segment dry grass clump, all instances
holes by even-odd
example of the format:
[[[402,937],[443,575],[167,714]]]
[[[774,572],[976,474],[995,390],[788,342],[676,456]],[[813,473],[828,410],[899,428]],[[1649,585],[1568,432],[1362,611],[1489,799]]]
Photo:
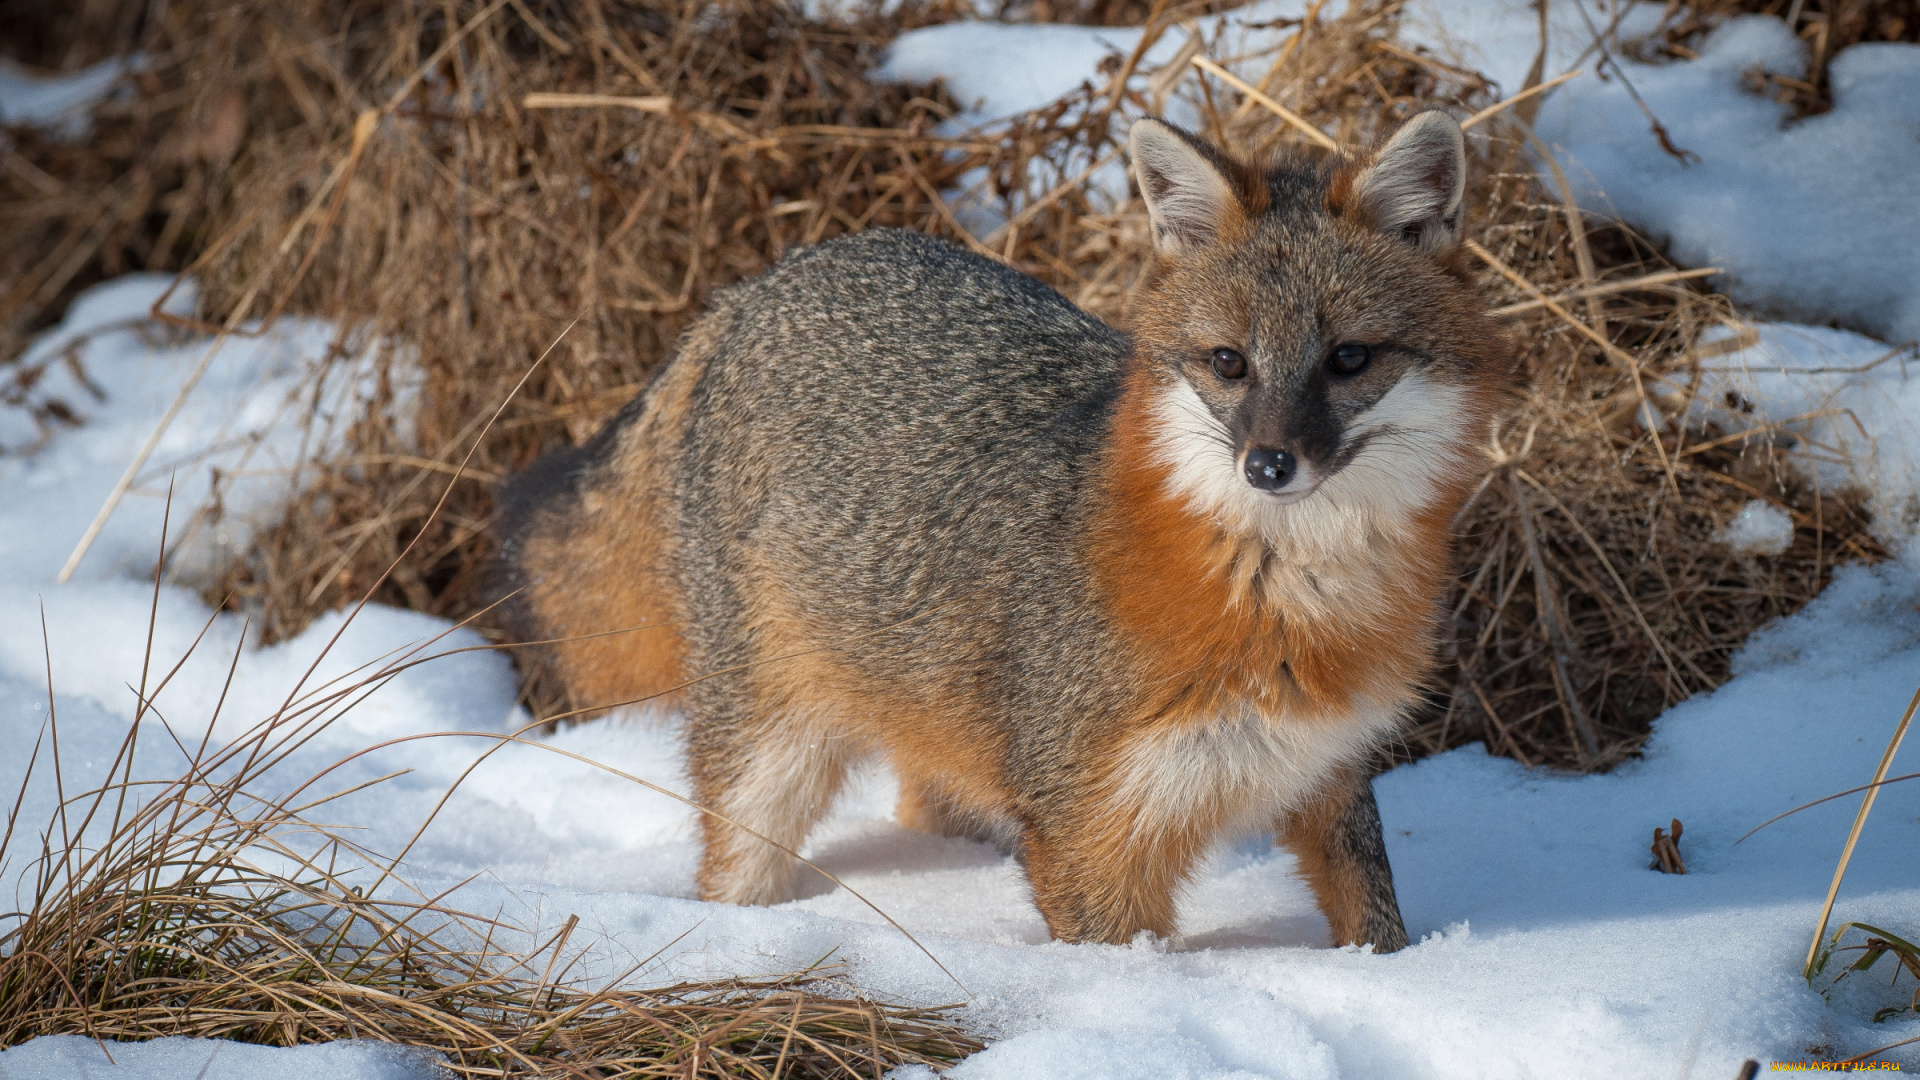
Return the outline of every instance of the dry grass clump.
[[[927,134],[952,108],[940,96],[869,84],[863,76],[884,36],[858,27],[809,25],[780,6],[733,1],[684,17],[643,7],[393,4],[344,20],[318,2],[288,55],[308,56],[343,20],[348,44],[336,97],[316,102],[318,121],[296,129],[312,145],[261,153],[255,182],[237,189],[253,222],[209,251],[204,272],[216,313],[251,294],[262,313],[287,295],[295,308],[330,314],[354,341],[374,341],[421,381],[416,406],[373,410],[340,461],[329,463],[268,540],[223,585],[263,604],[269,638],[282,636],[362,589],[410,540],[426,514],[427,484],[549,340],[580,318],[479,453],[467,485],[381,598],[432,612],[462,613],[481,601],[490,480],[558,443],[583,439],[638,389],[715,286],[758,272],[786,249],[869,226],[933,226],[949,213],[937,194],[957,176],[959,143]],[[299,235],[294,255],[275,261],[288,221],[321,204],[325,236]],[[286,5],[258,4],[257,18],[284,22]],[[371,133],[356,152],[352,126],[365,116]],[[530,94],[560,95],[558,107],[529,107]]]
[[[279,638],[364,590],[413,542],[377,599],[456,616],[484,606],[491,479],[590,433],[640,386],[714,287],[756,272],[791,247],[879,224],[920,229],[1006,260],[1123,328],[1145,264],[1145,216],[1137,199],[1113,207],[1091,188],[1092,167],[1117,158],[1127,122],[1180,96],[1199,108],[1207,134],[1248,152],[1325,153],[1299,128],[1189,61],[1228,59],[1232,44],[1192,37],[1204,4],[1075,2],[1010,4],[1010,13],[1094,20],[1146,18],[1148,43],[1170,35],[1187,45],[1173,63],[1147,71],[1142,50],[1114,61],[1078,93],[983,136],[935,137],[956,106],[936,88],[881,87],[865,79],[879,48],[904,28],[955,14],[938,2],[826,25],[779,4],[558,4],[535,0],[411,0],[371,7],[330,0],[170,5],[144,29],[155,85],[127,110],[149,109],[154,131],[239,108],[237,151],[200,196],[179,194],[210,321],[302,310],[337,321],[342,350],[375,349],[395,388],[374,402],[342,452],[313,464],[305,493],[223,581]],[[1461,578],[1449,601],[1455,639],[1429,709],[1408,733],[1404,751],[1414,756],[1474,740],[1527,763],[1601,769],[1632,753],[1662,708],[1726,679],[1730,654],[1753,628],[1813,597],[1839,560],[1879,557],[1856,498],[1796,480],[1788,432],[1687,431],[1676,425],[1699,374],[1698,331],[1737,314],[1624,228],[1584,220],[1527,153],[1532,105],[1521,103],[1476,127],[1473,236],[1490,301],[1507,314],[1523,362],[1491,475],[1460,522]],[[1396,44],[1397,0],[1365,0],[1340,13],[1324,4],[1263,56],[1243,57],[1263,94],[1349,148],[1367,147],[1416,108],[1439,104],[1465,116],[1492,103],[1484,79]],[[1778,557],[1740,556],[1710,539],[1749,498],[1784,506],[1797,524],[1793,548]],[[573,326],[482,445],[442,517],[429,520],[434,483],[543,346]],[[1802,5],[1832,22],[1829,47],[1893,27],[1900,5]],[[1658,47],[1678,56],[1712,19],[1748,5],[1715,0],[1675,10]],[[948,196],[958,186],[965,200],[1004,208],[1008,224],[975,237]]]
[[[910,1008],[857,995],[829,964],[771,977],[707,979],[639,989],[624,985],[654,958],[591,986],[572,974],[586,950],[568,946],[578,919],[529,951],[514,951],[496,940],[525,933],[503,922],[459,910],[453,890],[432,897],[406,886],[397,865],[315,822],[313,812],[367,784],[322,796],[325,771],[271,798],[257,793],[287,775],[287,761],[303,744],[401,671],[434,658],[432,640],[340,680],[295,692],[279,711],[225,746],[202,739],[177,780],[134,780],[135,738],[159,718],[144,706],[173,675],[136,690],[143,707],[97,788],[71,793],[61,771],[58,717],[50,688],[48,737],[36,747],[0,839],[0,873],[22,876],[28,907],[0,915],[0,1048],[52,1033],[123,1042],[186,1035],[280,1046],[366,1038],[436,1052],[453,1075],[607,1078],[864,1078],[912,1063],[942,1068],[984,1047],[954,1022],[951,1007]],[[53,774],[57,806],[40,830],[20,818],[36,769]]]
[[[131,850],[74,891],[32,911],[0,946],[0,1045],[14,1045],[40,1035],[77,1034],[113,1042],[184,1036],[283,1046],[351,1039],[378,1040],[438,1053],[458,1076],[857,1078],[915,1063],[943,1068],[984,1047],[953,1024],[944,1009],[908,1008],[848,995],[827,966],[781,976],[685,982],[646,990],[592,990],[546,980],[573,960],[558,937],[535,954],[519,955],[469,943],[483,927],[474,918],[430,902],[371,902],[316,868],[293,877],[260,872],[233,859],[237,837],[196,834],[189,838],[202,850]],[[234,833],[257,829],[258,821],[235,821]]]

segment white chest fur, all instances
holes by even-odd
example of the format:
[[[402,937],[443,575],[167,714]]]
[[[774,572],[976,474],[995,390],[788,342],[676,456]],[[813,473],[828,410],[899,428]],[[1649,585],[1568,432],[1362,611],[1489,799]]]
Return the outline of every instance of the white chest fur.
[[[1392,732],[1399,720],[1398,709],[1376,708],[1339,718],[1275,719],[1245,708],[1240,713],[1209,723],[1148,732],[1134,739],[1123,751],[1115,778],[1115,810],[1132,820],[1136,835],[1207,825],[1221,831],[1262,827],[1306,802],[1332,774],[1344,766],[1355,763]]]

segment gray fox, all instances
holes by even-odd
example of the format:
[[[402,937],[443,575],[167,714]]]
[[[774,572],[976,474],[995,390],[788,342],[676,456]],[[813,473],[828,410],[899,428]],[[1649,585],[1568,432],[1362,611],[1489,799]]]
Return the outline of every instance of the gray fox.
[[[1457,244],[1466,165],[1460,126],[1442,112],[1416,114],[1377,153],[1319,164],[1287,156],[1253,165],[1159,119],[1134,124],[1129,147],[1156,248],[1128,335],[1017,271],[917,233],[878,229],[797,250],[762,275],[722,291],[648,387],[586,445],[545,458],[501,491],[501,558],[515,635],[544,645],[540,661],[582,707],[663,695],[685,711],[690,773],[698,802],[794,850],[830,805],[851,762],[878,753],[898,772],[902,824],[957,835],[1000,829],[1012,839],[1050,933],[1063,941],[1126,942],[1142,931],[1173,935],[1178,891],[1199,857],[1223,834],[1268,826],[1295,852],[1339,943],[1407,944],[1367,767],[1428,678],[1450,555],[1449,525],[1483,471],[1481,450],[1511,373],[1511,347],[1472,290]],[[699,892],[709,900],[768,905],[789,897],[792,856],[706,814]]]

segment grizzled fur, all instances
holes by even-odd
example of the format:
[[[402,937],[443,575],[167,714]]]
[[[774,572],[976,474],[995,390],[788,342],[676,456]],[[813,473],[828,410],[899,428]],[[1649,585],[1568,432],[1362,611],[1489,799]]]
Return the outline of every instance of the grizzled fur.
[[[1472,486],[1506,352],[1450,258],[1458,204],[1458,128],[1430,113],[1378,156],[1324,169],[1284,161],[1255,169],[1165,124],[1136,129],[1134,151],[1161,253],[1131,341],[1028,276],[922,235],[880,229],[797,251],[764,275],[724,291],[653,384],[592,442],[525,473],[504,491],[503,558],[522,640],[576,639],[548,647],[542,662],[584,708],[646,698],[682,704],[706,847],[699,883],[706,899],[771,904],[789,896],[792,857],[740,828],[797,849],[856,759],[877,752],[901,775],[903,825],[1015,840],[1048,927],[1063,940],[1127,941],[1141,929],[1171,935],[1179,883],[1222,832],[1266,825],[1296,852],[1339,941],[1406,944],[1366,767],[1427,675],[1451,517]],[[1256,447],[1286,448],[1301,461],[1299,484],[1277,492],[1249,487],[1242,462]],[[1368,369],[1329,376],[1322,358],[1344,341],[1370,342]],[[1245,354],[1248,374],[1223,380],[1208,358],[1227,345]]]

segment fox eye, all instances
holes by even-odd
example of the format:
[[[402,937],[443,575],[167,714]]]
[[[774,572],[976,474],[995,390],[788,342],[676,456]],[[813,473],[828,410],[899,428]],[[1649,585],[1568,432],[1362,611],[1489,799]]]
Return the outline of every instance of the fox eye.
[[[1215,374],[1223,380],[1239,380],[1247,375],[1247,363],[1245,357],[1238,351],[1228,348],[1216,348],[1211,354],[1211,367]]]
[[[1352,375],[1366,367],[1372,358],[1373,351],[1371,347],[1362,343],[1349,342],[1338,345],[1328,359],[1328,369],[1336,375]]]

